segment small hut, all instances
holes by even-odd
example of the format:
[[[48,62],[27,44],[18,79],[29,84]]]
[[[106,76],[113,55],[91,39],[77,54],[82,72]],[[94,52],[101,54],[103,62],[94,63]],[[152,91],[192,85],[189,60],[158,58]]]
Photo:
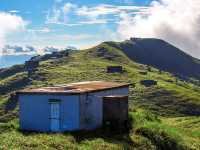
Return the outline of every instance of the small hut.
[[[103,115],[106,120],[112,120],[119,119],[120,122],[123,122],[127,120],[127,97],[115,96],[105,97],[111,95],[128,95],[129,91],[129,84],[123,83],[108,82],[100,81],[91,81],[87,82],[82,82],[63,85],[58,86],[24,90],[17,92],[19,100],[19,111],[20,127],[22,130],[26,130],[48,132],[57,132],[68,131],[94,129],[103,126]],[[113,117],[109,116],[109,114],[113,114]],[[120,117],[116,118],[118,114]],[[105,106],[105,109],[102,108]]]
[[[148,87],[154,86],[157,85],[157,81],[153,80],[143,80],[139,82],[141,83],[140,84],[145,86]]]
[[[108,66],[107,69],[107,73],[123,73],[123,67],[121,66]]]

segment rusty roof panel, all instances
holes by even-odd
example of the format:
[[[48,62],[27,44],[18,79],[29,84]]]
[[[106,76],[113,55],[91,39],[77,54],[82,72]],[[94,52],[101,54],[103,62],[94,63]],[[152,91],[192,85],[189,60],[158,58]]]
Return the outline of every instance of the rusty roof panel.
[[[51,87],[46,87],[34,89],[28,89],[17,92],[19,94],[74,94],[90,92],[99,91],[103,90],[116,88],[129,86],[131,84],[123,83],[110,82],[100,81],[89,81],[87,82],[83,82],[73,83],[65,85],[59,85]]]

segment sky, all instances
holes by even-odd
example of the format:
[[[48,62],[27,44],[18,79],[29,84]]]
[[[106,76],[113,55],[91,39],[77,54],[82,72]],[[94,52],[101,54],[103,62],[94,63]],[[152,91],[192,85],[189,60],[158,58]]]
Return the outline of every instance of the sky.
[[[39,1],[31,0],[1,0],[0,7],[0,55],[4,54],[14,54],[18,55],[26,53],[31,54],[36,52],[39,53],[43,53],[47,48],[50,49],[53,47],[60,48],[64,48],[71,46],[81,49],[88,48],[98,44],[104,41],[120,41],[128,39],[131,37],[154,38],[160,38],[167,41],[195,57],[200,58],[200,5],[200,0],[116,0],[46,0]]]

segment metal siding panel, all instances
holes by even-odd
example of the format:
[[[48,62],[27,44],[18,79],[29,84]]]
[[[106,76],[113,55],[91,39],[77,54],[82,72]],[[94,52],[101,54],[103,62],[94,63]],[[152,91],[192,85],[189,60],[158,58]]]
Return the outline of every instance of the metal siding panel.
[[[86,127],[86,129],[91,129],[99,127],[102,125],[102,102],[101,93],[92,93],[94,94],[89,94],[89,97],[90,101],[87,107],[86,116],[87,116],[87,120],[89,120],[89,122]]]
[[[72,95],[70,96],[65,96],[65,97],[62,101],[61,109],[62,113],[61,111],[62,117],[62,131],[71,131],[80,129],[80,122],[79,117],[80,119],[79,113],[80,115],[79,110],[79,95],[72,96]]]
[[[80,129],[84,129],[85,128],[85,124],[86,112],[86,108],[85,104],[87,96],[87,94],[81,94],[79,97],[79,113],[80,117],[79,115],[80,121]]]
[[[80,123],[81,129],[91,129],[95,128],[99,126],[101,126],[101,121],[102,105],[101,100],[102,99],[98,100],[98,95],[93,93],[89,93],[91,94],[84,94],[80,96]]]
[[[38,95],[32,96],[25,96],[25,95],[19,97],[20,103],[20,125],[21,129],[25,130],[42,131],[49,131],[49,120],[47,116],[48,116],[49,112],[48,105],[48,101],[45,97],[37,96]]]
[[[19,97],[19,119],[20,129],[23,129],[23,125],[24,127],[23,122],[24,119],[23,114],[23,106],[24,108],[23,104],[23,100]]]
[[[94,118],[95,116],[94,123],[88,128],[94,129],[92,128],[97,128],[102,126],[103,118],[103,102],[102,97],[107,96],[105,95],[110,95],[112,94],[112,90],[104,90],[106,91],[95,92],[97,93],[92,93],[89,95],[93,97],[93,103],[94,104],[90,105],[89,113],[92,114],[93,114]]]
[[[49,95],[20,95],[19,99],[20,103],[20,115],[19,113],[20,119],[20,125],[21,129],[26,130],[40,131],[47,132],[45,131],[50,131],[51,124],[50,123],[50,108],[49,99],[56,99],[61,100],[61,108],[60,112],[61,118],[61,126],[60,131],[71,130],[69,131],[74,130],[79,128],[79,96],[69,96]]]

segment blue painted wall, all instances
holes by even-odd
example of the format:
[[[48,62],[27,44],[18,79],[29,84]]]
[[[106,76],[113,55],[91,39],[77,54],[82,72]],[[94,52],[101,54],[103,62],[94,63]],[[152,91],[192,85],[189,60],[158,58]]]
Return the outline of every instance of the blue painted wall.
[[[79,113],[79,96],[77,95],[75,96],[69,96],[63,97],[63,99],[61,105],[61,130],[63,131],[67,131],[65,130],[69,131],[76,130],[80,128]]]
[[[20,112],[19,110],[20,124],[20,128],[24,130],[42,131],[47,132],[45,131],[50,131],[51,124],[50,123],[50,108],[49,99],[56,99],[61,100],[61,104],[60,111],[61,122],[60,131],[68,131],[75,130],[79,128],[79,95],[75,96],[45,95],[20,95],[19,98]]]
[[[67,96],[57,95],[19,95],[20,113],[20,125],[21,129],[25,130],[42,131],[50,131],[51,124],[50,119],[50,106],[49,99],[56,99],[60,100],[60,119],[61,117],[60,124],[60,131],[70,131],[82,129],[92,129],[100,127],[102,124],[103,117],[102,98],[109,95],[128,95],[129,91],[128,87],[124,88],[119,88],[92,93],[80,95],[71,95]]]
[[[48,100],[45,96],[27,96],[23,95],[25,96],[19,96],[19,108],[20,124],[20,128],[24,130],[44,131],[49,131],[49,126],[50,122],[49,117],[50,111],[49,107]]]

